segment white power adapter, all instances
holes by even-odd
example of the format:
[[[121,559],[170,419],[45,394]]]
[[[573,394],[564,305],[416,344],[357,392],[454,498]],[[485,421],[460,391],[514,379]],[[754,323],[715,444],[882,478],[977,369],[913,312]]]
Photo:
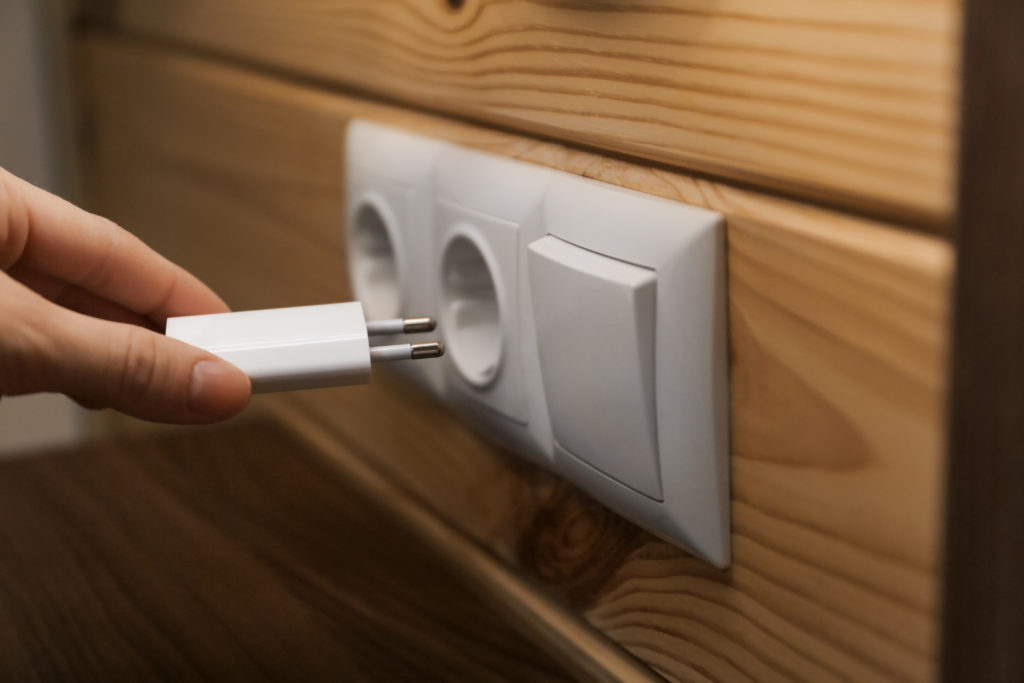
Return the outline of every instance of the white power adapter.
[[[240,368],[249,376],[254,392],[268,392],[362,384],[369,383],[371,362],[441,357],[444,350],[440,341],[370,347],[369,336],[433,331],[435,324],[433,318],[411,318],[366,322],[361,302],[341,303],[168,318],[165,335],[210,352]]]

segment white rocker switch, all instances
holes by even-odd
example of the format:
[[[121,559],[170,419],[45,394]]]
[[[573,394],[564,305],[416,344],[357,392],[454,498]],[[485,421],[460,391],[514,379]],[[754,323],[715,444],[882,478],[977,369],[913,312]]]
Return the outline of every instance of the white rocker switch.
[[[686,547],[720,567],[730,564],[729,520],[728,395],[723,217],[715,212],[561,173],[551,180],[544,202],[543,227],[547,236],[531,243],[527,266],[544,387],[552,422],[554,463],[558,470],[604,504],[660,535]]]
[[[656,272],[583,249],[550,235],[529,245],[528,265],[543,380],[555,442],[564,451],[619,482],[657,501],[662,499],[657,436],[654,357],[656,297]]]

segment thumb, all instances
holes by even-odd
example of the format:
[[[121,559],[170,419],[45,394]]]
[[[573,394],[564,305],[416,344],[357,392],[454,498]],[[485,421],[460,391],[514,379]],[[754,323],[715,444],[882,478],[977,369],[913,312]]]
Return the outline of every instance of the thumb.
[[[101,320],[53,306],[55,310],[46,316],[42,337],[48,341],[49,349],[36,360],[44,365],[34,372],[43,386],[38,389],[67,393],[88,404],[100,404],[146,420],[175,423],[209,423],[228,418],[240,412],[248,402],[251,391],[249,378],[236,367],[205,351],[138,326]]]

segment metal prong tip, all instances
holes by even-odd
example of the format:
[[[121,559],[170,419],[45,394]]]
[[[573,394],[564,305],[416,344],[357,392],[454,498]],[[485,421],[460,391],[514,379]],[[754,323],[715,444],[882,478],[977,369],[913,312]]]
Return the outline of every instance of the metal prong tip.
[[[407,334],[429,332],[436,328],[436,321],[432,316],[419,317],[399,318],[371,321],[367,322],[367,332],[369,336],[382,335]]]
[[[444,355],[444,346],[442,342],[438,341],[429,342],[415,343],[411,344],[412,349],[411,354],[411,359],[417,359],[436,358]]]
[[[440,357],[444,351],[443,343],[436,341],[428,342],[370,347],[370,356],[372,362],[407,360],[416,360]]]
[[[404,327],[404,332],[408,334],[430,332],[436,328],[436,321],[433,317],[426,316],[422,317],[412,317],[403,319]]]

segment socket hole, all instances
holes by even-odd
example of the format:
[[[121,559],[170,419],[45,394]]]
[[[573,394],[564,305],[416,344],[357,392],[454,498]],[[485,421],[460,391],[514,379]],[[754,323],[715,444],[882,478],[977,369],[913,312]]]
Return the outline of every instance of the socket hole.
[[[457,11],[461,9],[464,4],[464,0],[447,0],[447,4],[449,8],[453,11]]]
[[[363,303],[364,311],[368,319],[381,319],[399,317],[401,309],[401,297],[396,252],[385,219],[372,204],[362,204],[356,213],[350,239],[350,265],[355,295]]]
[[[441,314],[449,354],[460,373],[469,383],[482,387],[494,381],[500,367],[502,352],[501,312],[493,275],[483,253],[471,239],[458,235],[447,244],[442,263],[442,288],[443,306]]]

